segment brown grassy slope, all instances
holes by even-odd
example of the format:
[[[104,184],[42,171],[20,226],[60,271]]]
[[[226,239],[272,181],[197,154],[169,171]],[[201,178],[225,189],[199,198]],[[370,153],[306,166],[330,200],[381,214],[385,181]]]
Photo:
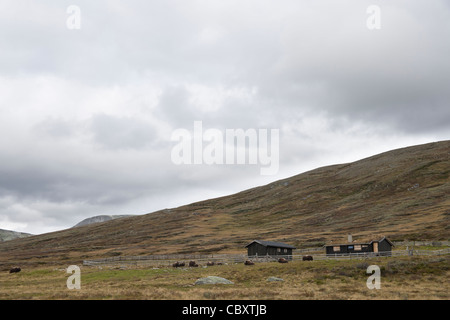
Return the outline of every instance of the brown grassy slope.
[[[241,264],[233,264],[203,268],[172,268],[162,267],[155,269],[146,267],[114,268],[106,267],[102,268],[81,266],[81,290],[67,290],[66,283],[69,275],[65,272],[67,265],[47,266],[29,269],[12,275],[6,272],[0,272],[0,300],[36,299],[47,300],[75,299],[80,300],[100,299],[115,300],[131,299],[138,300],[148,299],[159,300],[213,300],[217,299],[262,300],[305,300],[309,299],[318,300],[370,300],[376,299],[385,300],[450,300],[450,256],[441,257],[425,256],[378,258],[370,258],[366,260],[349,260],[345,261],[327,260],[303,262],[294,261],[287,264],[271,263],[258,263],[252,266]],[[369,276],[366,270],[369,265],[378,265],[381,271],[381,290],[368,290],[366,283]],[[197,279],[213,275],[233,281],[233,285],[194,285]],[[285,281],[267,282],[268,278],[275,276]]]
[[[32,263],[58,260],[70,262],[89,258],[106,256],[175,253],[206,253],[245,252],[243,246],[253,239],[262,239],[283,241],[299,246],[318,245],[327,242],[344,240],[347,233],[352,233],[355,239],[377,235],[386,235],[393,239],[423,239],[438,240],[449,239],[450,231],[450,140],[394,150],[352,163],[319,168],[293,177],[224,197],[199,202],[173,209],[164,210],[145,215],[131,217],[0,243],[0,264],[9,265],[13,262]]]

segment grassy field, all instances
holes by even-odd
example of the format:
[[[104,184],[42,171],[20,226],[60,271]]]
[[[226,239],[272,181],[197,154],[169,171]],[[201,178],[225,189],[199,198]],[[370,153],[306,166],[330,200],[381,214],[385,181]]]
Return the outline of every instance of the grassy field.
[[[238,264],[193,268],[136,268],[130,269],[125,267],[107,268],[81,266],[81,290],[67,290],[66,282],[70,274],[66,273],[67,265],[36,267],[14,274],[3,271],[0,274],[0,299],[133,299],[174,300],[255,299],[259,300],[292,299],[333,299],[386,299],[393,300],[416,299],[449,300],[450,296],[450,256],[446,256],[379,258],[343,261],[328,260],[320,261],[296,261],[285,264],[274,262],[258,263],[252,266]],[[381,289],[368,289],[366,283],[369,276],[366,272],[369,265],[378,265],[381,270]],[[235,282],[231,285],[194,285],[196,280],[210,275],[219,276]],[[268,277],[278,277],[284,280],[280,282],[267,282]]]

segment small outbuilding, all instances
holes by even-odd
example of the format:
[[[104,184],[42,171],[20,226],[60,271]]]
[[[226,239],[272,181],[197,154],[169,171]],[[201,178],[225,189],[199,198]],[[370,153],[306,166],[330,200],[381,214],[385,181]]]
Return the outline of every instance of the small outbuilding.
[[[254,240],[245,246],[248,250],[248,256],[267,256],[265,255],[274,256],[280,256],[278,255],[287,256],[292,256],[292,251],[295,247],[285,243],[273,241]]]
[[[363,242],[351,242],[344,244],[331,244],[325,246],[327,256],[328,255],[341,255],[357,253],[374,253],[382,255],[390,255],[394,244],[390,240],[385,237],[378,240],[374,240]]]

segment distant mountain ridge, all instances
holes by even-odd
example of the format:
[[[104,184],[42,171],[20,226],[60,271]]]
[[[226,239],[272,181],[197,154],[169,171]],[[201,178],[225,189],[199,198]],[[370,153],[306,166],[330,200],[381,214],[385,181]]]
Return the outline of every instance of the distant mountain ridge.
[[[87,218],[76,224],[73,228],[83,226],[92,224],[97,223],[104,222],[120,218],[129,217],[133,215],[99,215],[93,217]]]
[[[0,242],[12,240],[18,238],[22,238],[30,236],[32,236],[32,234],[14,231],[8,230],[0,229]]]

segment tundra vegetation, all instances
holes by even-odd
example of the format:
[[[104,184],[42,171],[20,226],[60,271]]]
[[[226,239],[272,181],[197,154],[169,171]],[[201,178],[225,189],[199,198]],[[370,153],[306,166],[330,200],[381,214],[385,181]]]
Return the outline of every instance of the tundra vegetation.
[[[250,266],[243,263],[223,265],[188,267],[174,268],[170,266],[155,268],[117,266],[113,267],[93,267],[81,266],[81,290],[69,290],[65,284],[69,275],[66,271],[67,265],[34,267],[15,274],[9,274],[7,270],[0,272],[0,299],[170,299],[174,300],[193,299],[270,299],[387,299],[391,300],[418,299],[450,300],[450,256],[445,256],[425,256],[374,258],[361,260],[350,260],[294,261],[284,264],[273,262],[256,263]],[[378,265],[381,270],[381,288],[370,290],[366,284],[368,277],[367,269],[368,265]],[[196,280],[213,275],[230,280],[234,284],[195,285]],[[266,281],[271,277],[281,278],[285,281]]]

